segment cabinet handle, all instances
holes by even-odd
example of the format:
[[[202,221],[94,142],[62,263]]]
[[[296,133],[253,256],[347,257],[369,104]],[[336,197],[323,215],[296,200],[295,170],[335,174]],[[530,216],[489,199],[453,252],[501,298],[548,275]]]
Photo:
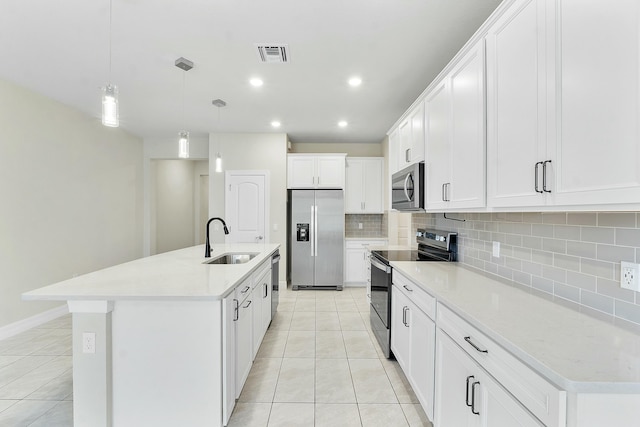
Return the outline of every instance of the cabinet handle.
[[[247,286],[240,292],[244,294],[245,293],[250,289],[250,286]]]
[[[534,185],[536,193],[544,193],[544,191],[540,190],[539,190],[538,186],[539,176],[538,178],[539,173],[538,171],[539,165],[544,164],[544,162],[537,162],[535,165],[535,185]]]
[[[239,300],[235,299],[233,301],[235,302],[234,315],[233,321],[237,321],[239,318]]]
[[[484,349],[482,349],[476,345],[476,344],[471,341],[471,337],[469,336],[463,337],[465,338],[463,339],[468,343],[475,349],[479,352],[484,353],[488,353],[488,350]]]
[[[446,200],[444,201],[450,201],[450,187],[451,183],[446,183]]]
[[[410,292],[413,292],[413,290],[406,285],[403,285],[403,288]]]
[[[407,320],[407,315],[406,317],[407,311],[410,309],[406,306],[404,306],[403,309],[403,323],[405,327],[409,327]]]
[[[317,184],[320,185],[320,176],[318,176],[317,179]]]
[[[548,160],[543,162],[543,192],[551,193],[551,190],[548,190],[547,187],[547,163],[551,163],[552,161],[550,160]]]
[[[268,296],[268,284],[266,283],[262,284],[264,285],[264,298],[267,298]]]
[[[406,149],[405,152],[405,162],[408,163],[410,162],[410,149]]]
[[[441,193],[442,193],[441,195],[442,201],[446,201],[445,194],[445,183],[443,183],[442,186]]]
[[[247,304],[241,308],[247,308],[251,305],[252,301],[253,300],[249,300]]]
[[[475,379],[476,378],[472,375],[466,378],[466,387],[465,402],[468,407],[472,407],[472,405],[469,401],[469,384],[471,379]]]
[[[472,393],[471,394],[471,409],[472,413],[476,415],[480,415],[479,411],[476,411],[475,408],[475,395],[476,385],[478,385],[481,383],[478,381],[474,381],[476,382],[472,383],[471,388]]]

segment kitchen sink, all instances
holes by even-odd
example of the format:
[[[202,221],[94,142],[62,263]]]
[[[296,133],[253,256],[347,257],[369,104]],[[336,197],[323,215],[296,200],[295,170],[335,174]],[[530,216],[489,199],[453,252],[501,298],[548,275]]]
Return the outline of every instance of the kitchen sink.
[[[254,258],[259,253],[225,253],[220,255],[216,256],[210,260],[203,262],[206,264],[242,264],[247,262]]]

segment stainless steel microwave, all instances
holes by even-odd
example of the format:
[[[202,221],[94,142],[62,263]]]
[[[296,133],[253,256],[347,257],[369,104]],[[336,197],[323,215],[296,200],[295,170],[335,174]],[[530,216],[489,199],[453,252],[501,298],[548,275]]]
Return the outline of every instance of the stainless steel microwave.
[[[415,211],[424,210],[425,205],[424,202],[425,167],[424,162],[419,162],[393,174],[392,179],[392,208],[397,210],[406,211]]]

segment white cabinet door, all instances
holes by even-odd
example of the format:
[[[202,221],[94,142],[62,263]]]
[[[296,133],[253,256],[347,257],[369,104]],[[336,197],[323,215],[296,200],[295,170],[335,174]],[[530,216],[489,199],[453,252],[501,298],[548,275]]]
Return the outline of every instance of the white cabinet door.
[[[235,295],[231,295],[223,300],[223,356],[222,360],[223,372],[223,404],[222,408],[223,420],[223,424],[227,425],[235,406],[236,392],[236,379],[235,375],[236,367],[235,361],[236,355],[236,318],[238,307],[238,301],[235,297]]]
[[[382,201],[383,197],[383,184],[382,180],[383,168],[383,158],[346,158],[346,165],[345,204],[345,213],[363,214],[368,213],[383,213]]]
[[[410,332],[409,328],[410,306],[411,304],[406,296],[394,285],[392,286],[391,313],[391,350],[405,373],[410,373]]]
[[[260,281],[257,286],[261,288],[260,290],[262,299],[262,307],[261,311],[262,315],[261,334],[262,334],[261,341],[262,341],[271,321],[272,311],[271,313],[272,305],[272,291],[271,272],[271,268],[265,273]]]
[[[400,142],[400,136],[399,129],[395,128],[389,135],[388,150],[388,157],[389,165],[388,163],[389,175],[391,175],[400,170],[399,153],[401,149]]]
[[[365,162],[359,159],[354,159],[346,158],[346,166],[345,199],[345,213],[361,213],[363,210],[363,196],[365,192],[365,186],[366,184],[363,178],[365,173]]]
[[[236,324],[236,398],[238,398],[246,380],[252,365],[253,355],[253,348],[252,325],[253,321],[252,314],[252,307],[253,303],[251,294],[241,302],[239,306]],[[245,287],[244,283],[241,287]]]
[[[345,283],[365,283],[366,278],[364,273],[366,269],[365,258],[366,251],[362,246],[358,245],[360,247],[352,248],[347,247],[345,250]]]
[[[290,154],[287,159],[287,187],[300,189],[307,188],[328,188],[343,189],[345,184],[345,155],[320,155]]]
[[[506,391],[458,346],[447,334],[438,329],[436,343],[436,358],[438,362],[436,373],[435,425],[442,427],[458,427],[471,426],[494,427],[539,427],[543,425],[532,415],[512,396]]]
[[[445,190],[450,183],[451,151],[451,111],[449,81],[446,77],[427,96],[425,101],[426,109],[426,134],[427,160],[425,164],[426,190],[426,209],[442,209],[447,207]]]
[[[262,303],[262,294],[263,288],[260,283],[256,283],[249,298],[251,301],[251,305],[252,331],[252,356],[251,360],[255,359],[256,356],[263,337],[262,316],[262,312],[263,308]]]
[[[512,6],[488,31],[486,38],[487,70],[487,203],[488,207],[540,206],[546,203],[544,194],[536,191],[535,171],[541,172],[538,162],[546,160],[547,118],[547,72],[545,0],[516,0]]]
[[[289,155],[287,160],[288,166],[288,188],[315,188],[315,158],[310,156],[293,156]]]
[[[410,115],[409,119],[411,123],[411,141],[408,158],[411,164],[425,160],[424,159],[425,140],[424,125],[425,116],[424,109],[424,103],[421,102],[420,104],[416,106]]]
[[[316,158],[317,170],[317,188],[344,188],[345,182],[345,156],[320,156]]]
[[[434,424],[439,427],[455,427],[482,426],[480,416],[472,412],[471,397],[471,390],[475,382],[478,369],[476,364],[444,333],[438,329],[436,340],[436,358],[437,364],[436,371]],[[479,398],[473,405],[475,412],[479,412],[480,405]]]
[[[400,142],[398,154],[398,165],[399,171],[410,164],[410,151],[412,139],[411,136],[411,122],[409,118],[407,118],[400,124],[399,129],[399,140]]]
[[[410,333],[409,340],[410,345],[409,364],[409,374],[414,391],[419,400],[422,404],[428,418],[434,420],[434,398],[435,376],[435,323],[424,313],[411,303],[408,321]]]
[[[364,176],[363,174],[364,188],[363,213],[383,213],[383,158],[372,158],[370,159],[364,159]]]
[[[460,60],[450,73],[451,117],[450,183],[445,189],[448,208],[472,208],[485,206],[485,90],[485,81],[484,42],[481,41],[464,56]]]
[[[556,70],[558,98],[556,102],[558,119],[556,137],[549,140],[556,143],[550,147],[548,158],[554,160],[551,165],[554,205],[639,203],[640,196],[640,3],[636,0],[606,1],[557,0],[552,4],[557,5],[556,26]]]

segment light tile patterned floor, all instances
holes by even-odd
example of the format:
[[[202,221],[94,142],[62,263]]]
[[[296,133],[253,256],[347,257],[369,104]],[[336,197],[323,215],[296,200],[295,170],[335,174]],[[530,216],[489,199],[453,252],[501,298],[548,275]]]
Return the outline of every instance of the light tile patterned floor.
[[[383,357],[369,327],[369,307],[366,302],[364,288],[346,288],[342,291],[281,290],[279,309],[264,339],[228,427],[279,427],[283,426],[308,427],[431,426],[397,363]],[[71,318],[67,315],[41,326],[0,342],[0,426],[23,427],[72,427]]]
[[[336,427],[359,427],[431,426],[398,364],[383,357],[369,327],[369,311],[364,288],[346,288],[342,291],[281,290],[279,309],[265,337],[231,419],[229,427]]]
[[[66,315],[39,327],[7,339],[0,341],[0,426],[23,427],[68,427],[73,425],[72,416],[72,374],[71,315]]]

